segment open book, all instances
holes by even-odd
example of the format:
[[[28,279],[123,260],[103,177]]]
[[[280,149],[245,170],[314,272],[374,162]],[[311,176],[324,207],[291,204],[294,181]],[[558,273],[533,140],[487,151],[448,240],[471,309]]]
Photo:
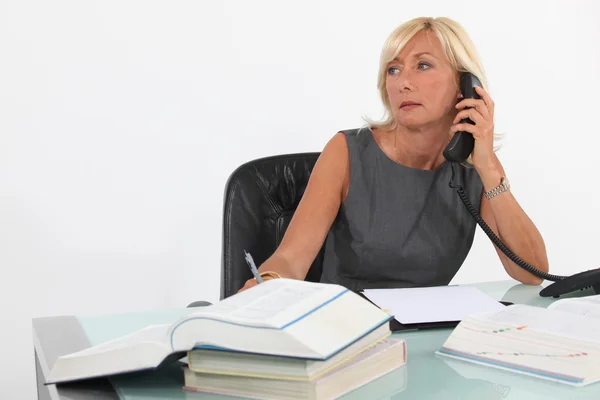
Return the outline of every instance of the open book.
[[[587,297],[558,300],[546,308],[523,305],[512,305],[501,310],[466,317],[453,331],[437,354],[444,356],[576,386],[583,386],[600,381],[600,295]]]
[[[71,354],[58,358],[48,376],[47,383],[56,383],[104,376],[155,368],[165,363],[177,360],[193,349],[208,349],[319,360],[326,360],[383,325],[387,325],[391,316],[358,295],[338,285],[283,279],[271,280],[197,311],[190,310],[190,314],[171,324],[150,326],[132,334]]]

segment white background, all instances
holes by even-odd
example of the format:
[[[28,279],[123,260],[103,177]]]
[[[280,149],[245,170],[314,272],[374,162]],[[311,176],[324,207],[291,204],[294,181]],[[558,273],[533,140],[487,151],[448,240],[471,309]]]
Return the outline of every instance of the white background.
[[[452,1],[407,2],[403,1],[299,1],[64,1],[0,0],[0,305],[0,397],[26,399],[36,396],[30,319],[41,316],[106,313],[178,307],[199,299],[217,301],[219,294],[222,202],[225,179],[238,164],[254,158],[288,152],[319,151],[336,131],[362,125],[362,116],[380,117],[381,109],[376,90],[377,62],[384,39],[400,23],[416,16],[450,16],[465,25],[482,55],[496,106],[496,127],[506,135],[500,155],[516,197],[546,239],[552,273],[568,274],[600,266],[597,250],[600,215],[598,176],[600,64],[600,8],[595,1],[494,2]],[[478,229],[473,249],[454,283],[508,279],[487,237]]]

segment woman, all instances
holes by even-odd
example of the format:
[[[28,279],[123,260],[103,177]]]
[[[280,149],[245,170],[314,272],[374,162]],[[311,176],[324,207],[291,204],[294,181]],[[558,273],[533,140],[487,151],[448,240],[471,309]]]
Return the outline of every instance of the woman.
[[[494,103],[486,91],[487,85],[474,45],[461,26],[449,18],[418,18],[402,24],[387,39],[381,55],[378,88],[387,113],[384,121],[371,123],[364,128],[339,132],[328,142],[315,165],[303,197],[279,247],[258,269],[264,279],[284,278],[303,279],[325,241],[322,282],[337,283],[356,291],[368,288],[448,285],[462,264],[472,245],[476,223],[456,193],[449,185],[453,170],[442,154],[455,131],[468,131],[475,137],[475,145],[467,164],[460,166],[461,181],[469,200],[480,212],[481,216],[503,243],[522,259],[544,272],[549,270],[544,241],[536,228],[504,184],[505,173],[494,149]],[[476,88],[482,99],[461,99],[459,78],[462,71],[469,71],[481,80],[483,88]],[[502,263],[509,276],[525,284],[538,285],[542,280],[521,268],[496,249]],[[250,279],[241,290],[256,285],[255,279]],[[468,116],[476,125],[459,123]],[[485,194],[494,190],[501,193],[489,198]]]

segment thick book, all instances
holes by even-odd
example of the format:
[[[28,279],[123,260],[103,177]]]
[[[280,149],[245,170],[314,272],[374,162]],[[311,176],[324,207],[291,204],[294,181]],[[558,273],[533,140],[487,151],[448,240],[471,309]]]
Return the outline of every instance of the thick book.
[[[468,316],[458,324],[437,354],[455,359],[575,386],[584,386],[600,381],[600,295],[582,298],[558,300],[546,308],[523,305],[513,305],[497,311]]]
[[[190,314],[171,324],[151,326],[120,338],[71,354],[59,357],[50,372],[46,383],[56,383],[100,377],[157,368],[164,364],[180,359],[193,349],[209,349],[325,361],[383,325],[389,326],[391,316],[355,293],[339,285],[318,283],[287,279],[277,279],[267,281],[243,292],[236,294],[213,305],[190,311]]]
[[[317,360],[245,353],[208,349],[200,349],[189,351],[187,359],[188,365],[190,370],[198,373],[217,374],[268,378],[286,380],[310,380],[322,375],[371,347],[376,345],[389,336],[391,332],[388,324],[384,324],[366,335],[335,355],[325,360]]]
[[[244,376],[288,380],[307,380],[314,379],[380,342],[389,336],[391,332],[388,323],[383,325],[366,335],[327,360],[310,360],[301,358],[283,357],[217,350],[203,349],[193,350],[188,353],[188,366],[191,371],[202,373]]]
[[[328,399],[335,399],[363,387],[365,392],[356,392],[350,397],[359,399],[376,398],[377,385],[374,381],[381,379],[387,391],[393,388],[393,394],[403,390],[406,384],[406,344],[404,340],[399,338],[387,338],[357,354],[324,374],[309,380],[283,380],[272,378],[240,376],[221,374],[199,373],[185,368],[185,390],[246,397],[257,399],[272,399],[276,400],[297,399],[323,400]],[[364,386],[373,382],[374,386]]]

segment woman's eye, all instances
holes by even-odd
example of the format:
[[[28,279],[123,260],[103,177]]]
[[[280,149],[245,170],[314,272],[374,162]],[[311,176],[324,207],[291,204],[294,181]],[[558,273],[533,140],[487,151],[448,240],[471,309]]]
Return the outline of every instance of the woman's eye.
[[[430,64],[424,62],[420,62],[418,65],[419,69],[428,69],[430,66]]]
[[[389,68],[388,69],[388,74],[390,75],[394,75],[400,72],[399,68],[395,67],[391,67]]]

